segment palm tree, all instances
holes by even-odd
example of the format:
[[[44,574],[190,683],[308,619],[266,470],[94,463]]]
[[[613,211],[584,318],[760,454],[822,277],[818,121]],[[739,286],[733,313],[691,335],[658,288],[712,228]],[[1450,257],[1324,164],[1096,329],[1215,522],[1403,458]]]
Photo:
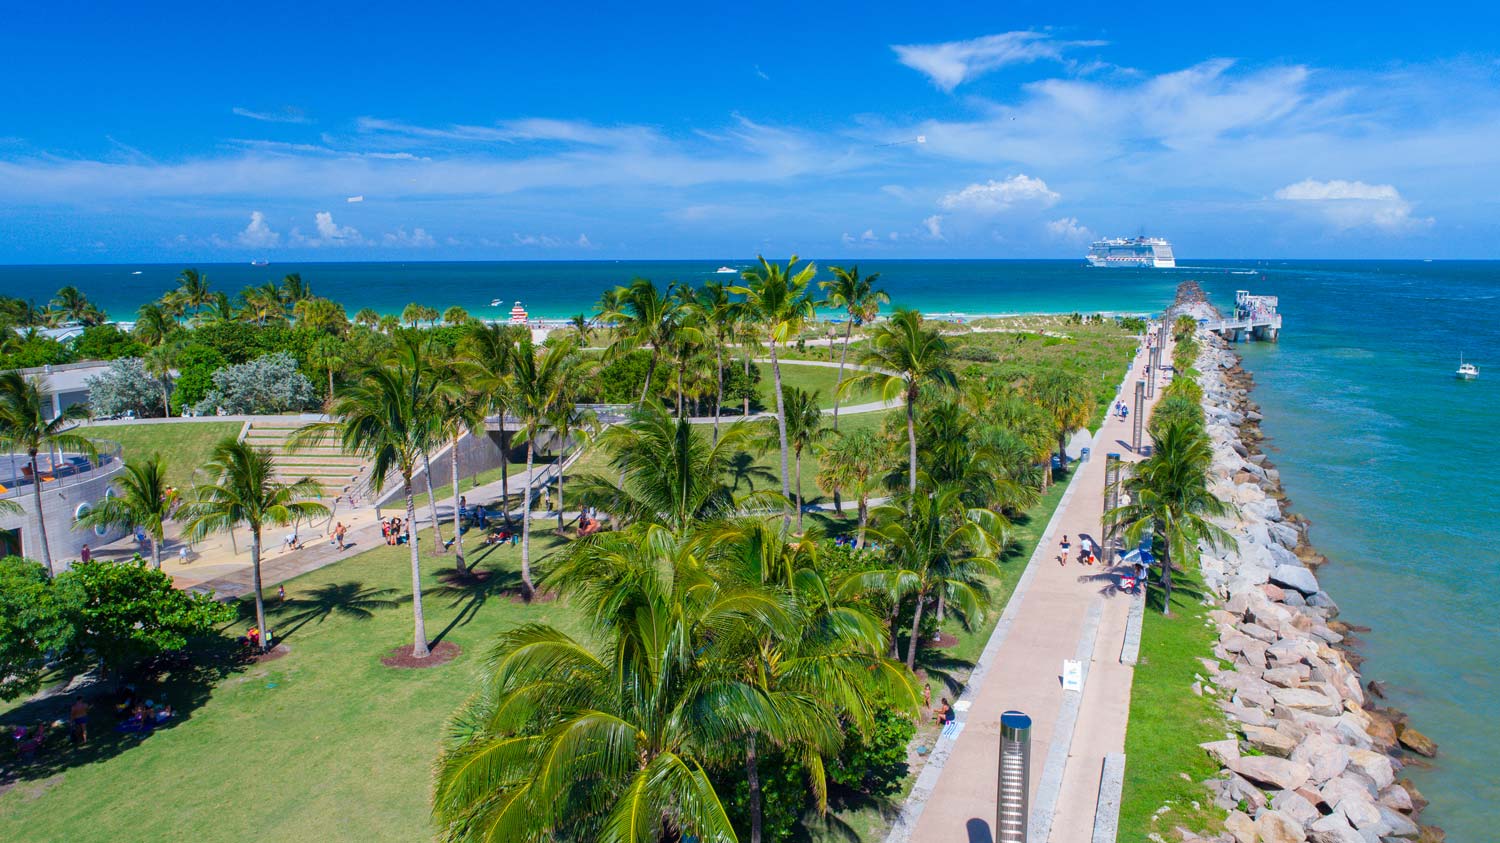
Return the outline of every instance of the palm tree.
[[[177,288],[168,294],[184,312],[188,310],[197,311],[210,303],[213,298],[207,276],[192,268],[182,270],[177,279]]]
[[[372,329],[376,328],[380,323],[381,317],[376,311],[368,307],[360,309],[355,315],[354,319],[355,323],[359,324]]]
[[[790,501],[787,426],[777,344],[789,341],[815,312],[816,301],[809,289],[811,281],[816,273],[816,265],[810,263],[799,270],[795,268],[800,259],[793,254],[784,268],[758,256],[760,266],[742,271],[745,286],[735,286],[731,291],[745,296],[745,306],[750,318],[760,325],[769,344],[773,373],[781,463],[783,495]],[[784,526],[789,529],[791,519],[789,511],[784,518]]]
[[[544,347],[538,352],[527,332],[514,347],[511,375],[515,400],[513,409],[520,423],[521,436],[526,445],[526,492],[523,498],[522,515],[522,564],[523,597],[529,601],[535,593],[530,564],[531,504],[536,483],[533,474],[535,449],[541,435],[557,410],[571,384],[579,360],[570,341]]]
[[[616,288],[611,301],[601,301],[601,305],[612,304],[612,308],[602,312],[600,318],[614,322],[616,337],[606,351],[606,356],[616,356],[646,346],[650,347],[650,356],[640,401],[645,402],[650,393],[652,379],[662,351],[671,348],[677,336],[681,314],[680,301],[669,293],[665,295],[649,279],[635,278],[629,286]]]
[[[343,306],[331,300],[318,297],[305,297],[294,302],[291,309],[299,326],[331,335],[340,335],[347,329],[348,319]]]
[[[442,319],[445,324],[451,326],[458,326],[466,323],[472,318],[468,312],[462,306],[454,305],[443,311]]]
[[[33,495],[42,560],[50,575],[55,575],[46,530],[41,491],[43,480],[38,468],[38,453],[54,450],[82,453],[92,460],[97,459],[97,451],[91,440],[73,430],[73,423],[87,416],[86,406],[79,404],[71,405],[50,421],[46,418],[52,402],[45,394],[39,377],[28,379],[15,371],[0,373],[0,448],[14,454],[22,453],[27,455],[32,482]]]
[[[1000,571],[994,560],[1006,542],[1002,523],[996,514],[986,509],[965,507],[958,487],[942,487],[930,494],[912,496],[905,507],[885,506],[877,508],[870,531],[888,549],[889,568],[854,575],[849,584],[856,588],[876,588],[890,595],[894,602],[911,593],[916,596],[906,659],[907,669],[914,669],[924,607],[930,598],[939,598],[942,605],[955,606],[970,624],[982,617],[985,605],[982,577],[999,577]]]
[[[870,492],[877,486],[889,453],[888,445],[871,430],[838,433],[823,451],[817,483],[820,489],[830,495],[835,488],[849,491],[858,500],[856,549],[863,548],[868,521]]]
[[[441,375],[448,384],[448,390],[440,396],[439,410],[442,429],[448,442],[453,498],[453,532],[456,555],[455,567],[460,576],[467,574],[461,527],[459,446],[465,435],[480,436],[484,428],[484,411],[487,399],[483,391],[470,386],[465,376],[465,367],[457,363],[442,367]]]
[[[718,439],[723,400],[724,375],[723,353],[739,319],[739,303],[731,299],[729,287],[718,281],[708,281],[700,288],[697,298],[697,307],[705,322],[711,326],[714,347],[716,387],[713,437]]]
[[[235,320],[237,316],[234,306],[228,294],[223,291],[216,291],[203,310],[194,317],[194,323],[210,323],[231,322]]]
[[[116,527],[127,531],[139,525],[150,539],[153,565],[158,571],[161,567],[165,525],[177,503],[180,494],[166,482],[165,463],[159,454],[154,453],[144,459],[128,461],[122,474],[116,476],[112,481],[116,494],[102,499],[77,521],[79,527]]]
[[[700,544],[661,528],[643,525],[626,533],[606,533],[577,545],[547,579],[591,620],[593,648],[548,625],[527,624],[498,637],[487,681],[459,714],[437,768],[434,810],[444,841],[543,843],[561,838],[606,843],[655,843],[692,836],[705,843],[732,843],[736,836],[705,768],[725,758],[725,750],[759,726],[789,739],[808,728],[804,722],[788,723],[766,694],[740,679],[738,642],[763,635],[786,636],[795,630],[787,600],[760,587],[723,584],[708,576],[696,552]]]
[[[339,421],[312,424],[302,429],[292,442],[316,441],[336,435],[345,453],[360,454],[370,461],[370,482],[373,488],[381,488],[394,471],[401,478],[409,540],[414,619],[413,657],[424,658],[429,654],[421,596],[421,575],[418,530],[414,529],[415,509],[413,482],[419,459],[440,440],[440,403],[446,389],[432,366],[427,344],[420,335],[405,332],[398,334],[391,359],[369,366],[355,382],[347,385],[335,399],[331,415]]]
[[[174,342],[160,345],[147,351],[143,361],[147,372],[157,379],[161,387],[164,417],[171,417],[170,397],[172,373],[176,367],[182,351],[182,346]]]
[[[801,458],[804,451],[812,449],[820,440],[823,433],[823,415],[816,393],[794,387],[788,389],[785,396],[786,436],[793,453],[795,465],[795,500],[797,511],[797,532],[803,532],[803,504],[801,466]]]
[[[617,471],[619,483],[593,474],[580,478],[580,500],[610,514],[617,528],[639,523],[661,525],[678,534],[696,522],[727,517],[737,506],[733,487],[725,483],[735,456],[747,447],[755,432],[750,424],[739,420],[727,426],[718,442],[711,442],[695,434],[688,420],[674,417],[656,401],[637,407],[625,423],[610,426],[601,433],[596,443],[610,456],[610,466]],[[747,498],[766,496],[752,492]]]
[[[1231,515],[1231,507],[1208,491],[1206,477],[1213,456],[1210,444],[1200,427],[1188,420],[1173,419],[1153,432],[1153,452],[1149,458],[1133,467],[1130,476],[1121,483],[1129,493],[1129,501],[1103,514],[1105,523],[1124,528],[1126,545],[1137,545],[1146,531],[1150,530],[1154,545],[1161,556],[1161,580],[1164,590],[1163,614],[1169,614],[1173,566],[1179,562],[1185,565],[1200,541],[1216,546],[1228,544],[1233,537],[1207,519]]]
[[[898,307],[889,320],[875,327],[858,361],[865,370],[844,382],[843,389],[850,390],[865,386],[879,390],[886,401],[901,395],[905,400],[908,441],[908,496],[916,496],[918,465],[916,425],[916,404],[925,385],[951,389],[956,386],[956,378],[951,368],[952,353],[949,344],[935,328],[927,327],[918,311]]]
[[[593,327],[592,320],[585,314],[580,313],[575,315],[570,318],[569,322],[572,328],[578,333],[580,345],[587,345],[593,331]]]
[[[68,285],[59,289],[49,304],[46,314],[49,323],[56,325],[66,322],[74,322],[88,326],[100,324],[105,321],[105,316],[78,288]]]
[[[299,273],[290,273],[283,277],[280,285],[282,301],[290,308],[303,301],[314,297],[309,283],[303,281]]]
[[[598,430],[598,418],[592,411],[578,409],[571,383],[562,390],[548,421],[558,444],[557,467],[557,518],[558,530],[564,529],[564,485],[568,441],[576,436],[583,436],[585,441]]]
[[[1065,462],[1067,437],[1073,431],[1087,424],[1092,415],[1094,399],[1084,380],[1077,374],[1052,367],[1031,380],[1030,391],[1037,403],[1045,409],[1052,421],[1056,441],[1059,464]]]
[[[276,324],[284,322],[286,318],[286,312],[280,288],[272,281],[262,285],[247,287],[241,291],[240,296],[242,303],[242,314],[244,318],[262,326],[269,323]]]
[[[136,337],[146,346],[153,347],[160,345],[178,327],[157,303],[148,303],[140,307],[133,331]]]
[[[878,313],[881,303],[889,303],[889,296],[882,290],[875,288],[874,284],[879,277],[879,272],[862,278],[857,266],[847,269],[833,265],[829,270],[835,278],[820,283],[820,287],[825,291],[827,306],[843,309],[847,315],[844,338],[834,397],[832,430],[838,431],[839,389],[842,385],[845,365],[854,325],[872,321]]]
[[[513,442],[506,438],[504,420],[514,403],[510,373],[514,360],[514,347],[519,334],[516,328],[495,324],[473,323],[459,343],[459,363],[467,380],[480,395],[483,402],[483,410],[496,414],[501,420],[500,436],[502,499],[505,522],[509,525],[508,457]]]
[[[914,714],[919,706],[913,677],[899,662],[881,655],[886,630],[865,601],[840,595],[825,579],[816,561],[821,536],[815,532],[792,544],[784,540],[778,530],[758,519],[744,519],[704,530],[714,574],[721,582],[762,587],[790,599],[796,631],[789,635],[771,635],[769,629],[756,629],[725,656],[742,683],[755,690],[777,716],[774,723],[754,723],[745,734],[744,764],[749,785],[750,841],[758,843],[762,836],[758,754],[765,743],[804,763],[820,811],[826,811],[827,790],[823,772],[825,757],[838,752],[846,727],[868,733],[879,709],[890,707]]]
[[[349,362],[343,357],[344,345],[338,338],[330,335],[324,335],[317,338],[308,349],[309,363],[327,372],[327,392],[324,407],[331,406],[334,398],[334,378],[336,370],[342,369]]]
[[[283,525],[327,514],[329,510],[319,502],[301,499],[319,495],[319,486],[306,476],[292,484],[276,481],[274,457],[268,449],[254,447],[231,436],[223,439],[214,448],[204,470],[214,481],[193,487],[186,509],[185,532],[196,542],[211,533],[231,531],[240,524],[246,525],[251,533],[251,557],[257,628],[262,631],[261,646],[264,650],[267,644],[261,568],[262,534],[263,527]]]

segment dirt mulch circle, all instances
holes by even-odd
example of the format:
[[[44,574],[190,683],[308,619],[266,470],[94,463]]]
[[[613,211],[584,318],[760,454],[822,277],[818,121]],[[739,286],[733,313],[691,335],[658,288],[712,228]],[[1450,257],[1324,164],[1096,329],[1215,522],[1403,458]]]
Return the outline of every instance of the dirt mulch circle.
[[[924,638],[922,642],[922,647],[935,648],[948,648],[957,645],[958,639],[954,636],[945,632],[939,633],[935,638]]]
[[[260,664],[277,660],[286,656],[292,652],[290,648],[284,644],[277,644],[268,651],[264,653],[252,656],[249,661],[254,664]]]
[[[413,658],[411,645],[402,645],[391,650],[381,661],[384,666],[401,669],[414,669],[436,667],[446,664],[461,654],[461,648],[452,642],[444,641],[431,647],[429,655],[425,658]]]
[[[437,574],[438,579],[448,585],[457,586],[469,586],[482,584],[490,579],[493,571],[470,569],[461,575],[455,569],[448,569]]]

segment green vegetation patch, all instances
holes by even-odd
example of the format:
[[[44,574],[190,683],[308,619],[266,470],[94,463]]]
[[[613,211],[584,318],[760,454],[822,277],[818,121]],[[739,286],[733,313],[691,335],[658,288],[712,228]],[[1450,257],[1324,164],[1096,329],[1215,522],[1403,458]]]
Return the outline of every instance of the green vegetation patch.
[[[166,463],[168,483],[178,488],[185,488],[192,483],[192,471],[208,462],[210,452],[215,444],[226,436],[237,436],[243,426],[243,422],[191,421],[184,420],[171,422],[97,425],[85,427],[82,432],[89,437],[121,443],[125,459],[144,458],[154,452],[162,455]]]

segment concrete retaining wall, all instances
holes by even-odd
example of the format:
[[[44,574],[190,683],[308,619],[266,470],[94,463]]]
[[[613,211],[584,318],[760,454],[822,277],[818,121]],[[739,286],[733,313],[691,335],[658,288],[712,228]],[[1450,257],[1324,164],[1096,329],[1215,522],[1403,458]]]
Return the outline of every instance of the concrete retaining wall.
[[[92,529],[74,528],[79,505],[92,505],[104,497],[113,478],[125,468],[123,460],[116,458],[107,465],[90,472],[91,476],[54,488],[43,487],[41,501],[54,570],[59,573],[67,569],[85,544],[97,547],[125,536],[127,531],[119,529],[107,530],[101,534]],[[23,555],[36,561],[41,562],[41,545],[37,525],[35,496],[28,487],[11,498],[23,507],[23,514],[0,514],[0,530],[20,529]]]

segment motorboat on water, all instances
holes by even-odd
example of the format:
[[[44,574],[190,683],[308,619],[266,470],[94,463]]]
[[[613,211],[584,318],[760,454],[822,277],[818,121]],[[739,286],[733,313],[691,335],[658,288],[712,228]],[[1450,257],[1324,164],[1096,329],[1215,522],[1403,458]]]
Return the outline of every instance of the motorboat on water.
[[[722,266],[715,271],[716,274],[733,274],[739,271],[731,267],[726,266]]]
[[[257,259],[251,261],[249,265],[256,267],[263,267],[268,265],[269,261],[266,259]]]
[[[1479,375],[1479,369],[1474,363],[1464,362],[1461,354],[1460,364],[1455,374],[1458,379],[1465,380],[1471,380],[1476,379]]]
[[[489,306],[494,307],[499,307],[502,303],[502,299],[496,298],[490,302]]]

